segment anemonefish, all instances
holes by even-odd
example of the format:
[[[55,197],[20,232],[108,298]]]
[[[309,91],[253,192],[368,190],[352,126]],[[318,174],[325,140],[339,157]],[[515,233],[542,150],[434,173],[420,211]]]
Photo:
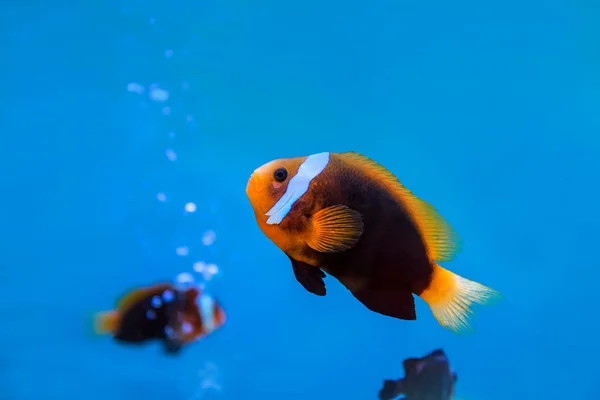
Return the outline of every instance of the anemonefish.
[[[158,340],[162,342],[165,350],[169,353],[177,353],[183,346],[206,336],[223,326],[226,319],[225,312],[215,298],[203,292],[197,287],[180,288],[170,283],[161,283],[147,287],[139,288],[127,293],[118,300],[115,310],[102,312],[95,315],[94,326],[96,334],[111,334],[115,340],[121,343],[140,344],[152,340]]]
[[[392,173],[367,157],[354,152],[338,153],[325,152],[308,156],[275,160],[263,165],[253,172],[247,184],[246,191],[259,226],[263,233],[290,258],[295,276],[306,290],[320,296],[326,295],[323,270],[338,279],[357,299],[374,312],[405,320],[416,320],[414,293],[427,302],[441,326],[456,332],[470,328],[471,303],[484,304],[501,295],[494,290],[464,278],[440,266],[437,262],[450,261],[459,250],[460,239],[453,229],[431,205],[417,197],[402,185]]]
[[[449,400],[453,399],[457,378],[457,374],[451,370],[449,362],[447,357],[443,350],[438,349],[421,358],[409,358],[403,361],[404,373],[404,378],[396,380],[384,380],[383,386],[379,393],[379,400],[390,400],[403,394],[403,399],[410,400]]]

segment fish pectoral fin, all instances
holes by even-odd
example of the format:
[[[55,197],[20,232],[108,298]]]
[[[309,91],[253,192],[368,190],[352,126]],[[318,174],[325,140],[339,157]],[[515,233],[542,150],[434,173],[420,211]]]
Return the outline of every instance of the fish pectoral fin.
[[[416,313],[414,299],[412,293],[408,291],[393,290],[379,290],[366,287],[359,290],[351,291],[354,296],[370,310],[384,315],[404,320],[416,320]]]
[[[326,296],[326,287],[323,278],[325,278],[325,273],[318,268],[303,262],[290,258],[295,276],[298,282],[308,291],[319,296]]]
[[[321,210],[314,214],[311,219],[311,228],[307,234],[305,240],[309,247],[320,252],[327,253],[338,252],[348,250],[354,246],[359,240],[362,235],[363,229],[363,223],[361,214],[345,205],[335,205]]]

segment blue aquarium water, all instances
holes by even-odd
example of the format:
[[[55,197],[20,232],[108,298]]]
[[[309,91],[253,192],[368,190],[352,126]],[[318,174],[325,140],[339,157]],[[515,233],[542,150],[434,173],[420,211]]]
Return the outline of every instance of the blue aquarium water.
[[[383,379],[402,376],[402,359],[443,347],[458,375],[457,400],[554,399],[600,399],[597,382],[599,353],[598,331],[600,132],[600,6],[597,2],[513,1],[294,1],[252,0],[40,2],[7,0],[0,5],[1,83],[0,268],[0,400],[165,400],[220,399],[375,400]],[[274,158],[354,150],[385,164],[411,191],[435,205],[464,239],[463,251],[446,267],[503,292],[503,302],[477,310],[474,334],[459,337],[440,327],[423,301],[417,300],[418,321],[401,321],[370,312],[332,277],[326,279],[328,294],[324,299],[306,292],[295,279],[288,258],[260,232],[245,193],[246,180],[256,167]],[[166,357],[156,343],[140,348],[122,346],[92,331],[92,314],[112,307],[117,297],[127,290],[194,271],[214,269],[206,285],[221,301],[229,317],[224,328],[184,349],[180,357]]]

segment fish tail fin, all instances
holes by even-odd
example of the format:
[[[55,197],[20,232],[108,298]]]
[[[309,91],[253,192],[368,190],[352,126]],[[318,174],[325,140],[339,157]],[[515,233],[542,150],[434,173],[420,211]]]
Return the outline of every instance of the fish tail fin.
[[[394,398],[403,393],[402,379],[398,380],[384,380],[382,388],[379,393],[379,400],[390,400]]]
[[[427,302],[438,322],[445,328],[457,333],[464,333],[471,330],[470,319],[474,313],[471,307],[473,303],[482,305],[487,304],[502,298],[501,294],[495,290],[478,283],[462,277],[434,263],[434,268],[432,276],[432,280],[428,288],[422,292],[419,296]]]
[[[119,313],[116,311],[107,311],[95,314],[94,319],[94,330],[96,334],[100,335],[115,332],[118,323]]]

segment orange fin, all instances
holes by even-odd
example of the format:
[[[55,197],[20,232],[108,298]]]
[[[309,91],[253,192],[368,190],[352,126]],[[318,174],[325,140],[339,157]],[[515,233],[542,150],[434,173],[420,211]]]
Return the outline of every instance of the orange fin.
[[[114,332],[116,330],[119,318],[119,313],[116,311],[108,311],[102,312],[96,314],[94,318],[94,329],[95,333],[100,335]]]
[[[432,205],[420,199],[402,185],[398,178],[385,168],[367,157],[355,152],[340,153],[341,158],[352,165],[356,166],[370,177],[384,185],[406,209],[422,235],[430,257],[437,262],[451,261],[460,250],[462,240],[452,227],[439,213]]]
[[[471,307],[473,303],[482,305],[491,303],[496,300],[500,300],[502,296],[499,292],[478,283],[462,277],[436,264],[434,269],[430,286],[420,294],[420,297],[427,302],[438,322],[445,328],[457,333],[465,333],[471,330],[470,320],[474,313]]]
[[[362,234],[363,226],[362,218],[360,213],[344,205],[335,205],[321,210],[314,214],[311,220],[311,230],[305,242],[313,249],[317,251],[327,253],[344,251],[353,247],[359,240]]]

